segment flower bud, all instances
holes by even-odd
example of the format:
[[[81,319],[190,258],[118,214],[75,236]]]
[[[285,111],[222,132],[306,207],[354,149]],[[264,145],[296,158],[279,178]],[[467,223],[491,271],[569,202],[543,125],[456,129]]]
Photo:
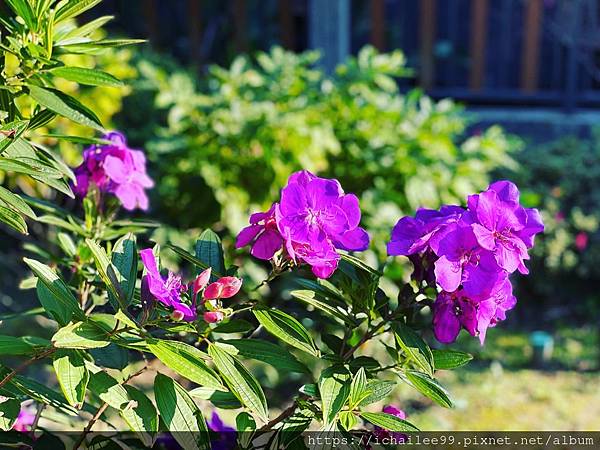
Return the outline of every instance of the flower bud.
[[[223,285],[219,282],[221,281],[217,281],[207,286],[204,292],[204,298],[207,299],[215,299],[220,298],[223,290]]]
[[[211,276],[211,269],[209,266],[209,268],[200,273],[197,277],[193,282],[193,291],[194,295],[195,295],[207,286]]]
[[[223,286],[220,298],[228,298],[232,297],[238,293],[241,288],[242,284],[242,279],[235,277],[221,277],[217,282]]]
[[[172,312],[171,317],[173,320],[178,321],[182,320],[184,318],[184,314],[182,311],[176,310]]]
[[[203,315],[204,321],[208,323],[216,323],[222,321],[224,317],[223,313],[220,311],[214,311],[210,312],[205,312]]]

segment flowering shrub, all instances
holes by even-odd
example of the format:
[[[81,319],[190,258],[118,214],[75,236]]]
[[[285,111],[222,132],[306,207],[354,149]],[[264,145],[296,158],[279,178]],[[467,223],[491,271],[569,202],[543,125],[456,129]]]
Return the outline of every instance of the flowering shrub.
[[[162,272],[159,246],[138,250],[138,239],[153,223],[116,219],[121,206],[126,210],[149,208],[145,191],[154,182],[147,176],[143,151],[129,149],[123,133],[109,132],[91,121],[104,136],[84,151],[84,161],[71,178],[83,206],[83,218],[44,202],[29,201],[33,208],[44,213],[43,221],[60,229],[57,238],[62,255],[39,251],[37,259],[23,258],[34,276],[23,284],[35,289],[41,307],[27,313],[45,318],[31,324],[36,336],[0,335],[0,355],[21,359],[17,365],[3,359],[0,368],[0,430],[0,443],[52,442],[52,448],[151,447],[160,440],[163,446],[173,446],[173,440],[185,449],[254,448],[267,440],[271,448],[305,448],[303,431],[313,429],[370,438],[398,437],[418,430],[398,407],[380,405],[402,381],[443,407],[453,406],[449,394],[436,379],[437,372],[463,366],[471,356],[451,349],[431,349],[422,333],[432,327],[439,341],[452,342],[462,326],[483,341],[487,327],[495,325],[515,303],[508,275],[516,271],[526,273],[527,250],[543,227],[537,211],[520,206],[517,187],[508,181],[493,183],[487,191],[468,197],[468,207],[444,206],[439,211],[419,210],[414,218],[403,217],[394,228],[388,248],[391,255],[408,255],[415,266],[412,282],[402,286],[397,303],[380,285],[381,274],[351,253],[367,250],[371,239],[361,224],[359,200],[353,193],[345,193],[340,182],[302,171],[291,174],[278,200],[267,212],[254,214],[238,236],[238,247],[250,245],[253,256],[271,261],[272,271],[263,283],[252,287],[229,262],[218,235],[207,229],[199,237],[192,253],[171,244],[167,248],[191,264],[188,273]],[[19,18],[10,20],[16,36],[31,38],[55,20],[57,26],[40,34],[48,41],[32,43],[49,57],[55,41],[72,35],[85,37],[92,24],[60,30],[60,19],[70,18],[97,2],[64,1],[56,4],[11,0],[9,4]],[[262,384],[253,372],[257,364],[265,364],[284,374],[295,373],[289,380],[293,394],[281,412],[271,412]],[[88,111],[52,88],[33,85],[21,92],[45,107],[47,121],[59,113],[79,119]],[[278,277],[284,275],[302,289],[292,290],[290,298],[264,296],[264,291]],[[98,421],[103,420],[118,430],[131,430],[134,437],[117,434],[89,436]],[[65,72],[79,82],[109,76],[90,69]],[[224,423],[213,408],[237,409],[235,428]],[[75,39],[77,51],[96,51],[107,43]],[[5,140],[9,150],[21,125],[9,123]],[[2,195],[20,212],[30,211],[8,191]],[[20,168],[22,160],[3,156],[1,168]],[[79,433],[58,437],[53,434],[68,424]],[[43,83],[45,79],[24,63],[29,77]],[[40,323],[52,323],[52,337],[45,338]],[[42,380],[44,363],[54,372],[51,380]],[[291,314],[291,302],[308,306]],[[306,324],[326,324],[328,333]],[[59,185],[70,194],[70,183]]]

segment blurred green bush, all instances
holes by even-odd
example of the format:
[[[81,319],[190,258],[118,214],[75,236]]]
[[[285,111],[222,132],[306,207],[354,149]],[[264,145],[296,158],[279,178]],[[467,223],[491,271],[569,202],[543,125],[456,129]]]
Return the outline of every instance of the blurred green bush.
[[[566,321],[570,318],[564,311],[577,312],[588,321],[590,309],[599,311],[597,281],[600,277],[600,189],[600,130],[596,130],[590,139],[567,137],[545,145],[534,145],[519,154],[520,168],[516,173],[508,173],[524,190],[524,200],[527,204],[541,209],[546,227],[544,234],[540,236],[532,253],[531,276],[519,281],[523,298],[535,300],[538,305],[541,298],[546,304],[561,307],[556,313]]]
[[[437,207],[441,203],[464,202],[465,196],[486,186],[491,171],[501,166],[516,167],[510,153],[519,143],[496,126],[475,135],[466,136],[467,119],[461,107],[449,100],[434,101],[415,90],[404,96],[399,90],[396,78],[409,75],[402,52],[379,54],[373,47],[367,47],[339,67],[331,78],[315,67],[319,57],[315,51],[295,54],[276,47],[267,53],[258,53],[255,58],[238,56],[228,69],[211,65],[206,76],[198,77],[161,56],[144,53],[134,57],[134,64],[140,75],[132,95],[125,99],[117,123],[134,143],[147,151],[159,183],[155,191],[155,214],[171,226],[182,229],[218,224],[234,233],[245,225],[249,211],[268,207],[291,172],[302,168],[339,179],[347,189],[361,196],[366,225],[382,245],[378,250],[379,256],[392,226],[402,213],[411,214],[418,206]]]

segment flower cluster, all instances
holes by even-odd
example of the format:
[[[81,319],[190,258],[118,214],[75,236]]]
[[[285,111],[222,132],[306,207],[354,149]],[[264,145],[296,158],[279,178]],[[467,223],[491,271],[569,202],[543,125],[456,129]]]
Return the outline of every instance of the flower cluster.
[[[439,210],[420,209],[414,217],[405,217],[399,220],[392,232],[391,240],[388,244],[388,254],[409,256],[417,271],[424,274],[423,279],[429,282],[437,282],[441,290],[434,304],[434,333],[439,342],[450,343],[454,341],[462,327],[484,342],[487,328],[506,318],[504,314],[515,306],[517,300],[513,295],[509,275],[518,270],[522,274],[529,273],[524,261],[529,259],[528,249],[533,247],[535,235],[543,231],[544,227],[539,212],[535,209],[521,207],[519,200],[519,192],[516,186],[508,181],[499,181],[490,185],[486,191],[468,197],[467,208],[446,205]]]
[[[183,285],[181,276],[169,272],[166,278],[161,275],[152,249],[145,249],[139,253],[147,273],[142,280],[142,302],[148,305],[153,299],[174,310],[172,316],[176,320],[195,321],[198,317],[197,309],[198,303],[204,307],[203,318],[206,323],[213,323],[221,321],[225,316],[220,303],[221,299],[232,297],[238,293],[242,285],[242,280],[238,278],[229,276],[220,278],[216,281],[209,284],[211,276],[211,269],[209,268],[200,273],[189,286]]]
[[[338,250],[355,251],[365,250],[369,245],[369,237],[366,231],[359,226],[361,215],[358,198],[353,194],[345,194],[338,180],[320,178],[307,171],[300,171],[291,175],[286,186],[282,189],[280,201],[272,205],[268,211],[250,215],[250,225],[242,230],[237,237],[236,247],[240,248],[252,244],[251,253],[257,258],[268,260],[281,250],[286,258],[296,263],[305,263],[311,266],[313,273],[319,278],[328,278],[336,270],[340,257]]]
[[[402,433],[396,432],[392,432],[380,427],[376,426],[373,433],[375,437],[378,442],[384,442],[386,441],[391,442],[395,445],[404,443],[407,439],[407,435]],[[386,405],[382,410],[383,413],[389,414],[403,420],[406,419],[406,414],[404,411],[393,405]]]
[[[83,163],[74,170],[76,178],[75,193],[83,197],[86,196],[92,184],[101,192],[115,195],[126,210],[133,210],[137,208],[144,210],[148,209],[149,204],[145,189],[151,188],[154,184],[152,179],[146,174],[146,160],[143,151],[130,149],[127,145],[124,135],[118,132],[111,132],[103,136],[103,140],[110,141],[110,144],[100,145],[94,145],[83,151]]]

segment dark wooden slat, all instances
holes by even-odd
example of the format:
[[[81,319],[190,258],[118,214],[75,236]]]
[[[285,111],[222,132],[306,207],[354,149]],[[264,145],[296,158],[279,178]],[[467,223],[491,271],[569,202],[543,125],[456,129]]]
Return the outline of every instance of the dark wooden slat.
[[[278,3],[279,20],[280,28],[280,37],[282,46],[287,49],[291,50],[295,49],[294,41],[295,29],[294,19],[292,9],[292,0],[279,0]]]
[[[234,41],[237,52],[246,52],[248,49],[248,39],[247,16],[247,9],[246,0],[233,0],[233,15],[234,37]]]
[[[372,45],[381,51],[385,51],[385,0],[371,0],[371,33],[370,40]]]
[[[488,0],[472,0],[471,33],[470,51],[471,61],[470,81],[469,85],[472,90],[478,90],[482,88],[485,74],[485,53],[487,33]]]
[[[158,15],[158,7],[157,0],[146,0],[146,1],[142,9],[147,32],[150,43],[155,46],[159,45],[159,38]]]
[[[425,89],[430,89],[434,82],[435,59],[434,61],[434,46],[436,30],[435,21],[436,16],[435,13],[435,0],[420,0],[421,9],[420,14],[420,57],[421,61],[420,74],[420,84]]]
[[[200,61],[200,51],[202,30],[201,27],[201,5],[199,0],[188,0],[188,6],[187,10],[188,14],[188,27],[190,55],[192,62],[198,64]]]
[[[543,0],[527,0],[524,24],[524,39],[521,57],[521,89],[526,92],[532,92],[536,90],[538,86],[538,74],[540,50],[540,35],[541,25],[543,18]]]

